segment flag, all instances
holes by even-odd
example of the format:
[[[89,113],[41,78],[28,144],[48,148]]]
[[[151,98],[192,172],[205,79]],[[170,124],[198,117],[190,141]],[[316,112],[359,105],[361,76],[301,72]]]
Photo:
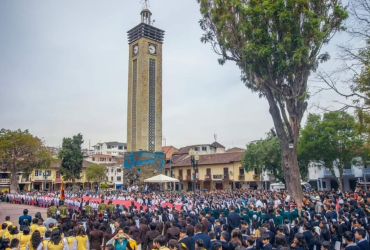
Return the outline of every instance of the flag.
[[[62,182],[60,190],[60,198],[59,199],[64,201],[65,199],[64,187],[64,183]]]

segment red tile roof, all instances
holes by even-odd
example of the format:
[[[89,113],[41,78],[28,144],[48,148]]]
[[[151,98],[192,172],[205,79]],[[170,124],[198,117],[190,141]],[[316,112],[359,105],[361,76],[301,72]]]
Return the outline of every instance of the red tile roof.
[[[209,154],[205,155],[200,155],[199,158],[198,165],[209,165],[226,164],[241,161],[242,156],[244,152],[235,152],[233,153]],[[188,155],[174,155],[172,158],[172,167],[187,166],[191,166],[190,156]],[[164,166],[169,169],[170,164],[169,163]]]
[[[235,152],[243,152],[246,150],[241,148],[235,147],[232,148],[225,151],[228,153]]]

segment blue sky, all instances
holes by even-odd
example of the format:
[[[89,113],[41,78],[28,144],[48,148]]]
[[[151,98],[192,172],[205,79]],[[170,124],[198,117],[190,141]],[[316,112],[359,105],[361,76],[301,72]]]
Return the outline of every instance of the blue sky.
[[[140,22],[141,5],[138,0],[81,0],[77,1],[23,0],[0,1],[0,127],[10,129],[29,129],[31,133],[44,138],[47,145],[56,146],[60,145],[63,137],[68,137],[81,132],[85,140],[85,147],[99,142],[110,141],[126,142],[128,52],[127,31]],[[166,144],[178,147],[199,143],[212,143],[214,134],[218,134],[218,141],[228,148],[235,146],[243,147],[250,141],[261,138],[273,126],[266,99],[260,99],[242,84],[238,68],[231,61],[222,66],[217,63],[217,57],[211,50],[209,45],[201,44],[200,39],[202,32],[197,24],[200,17],[198,3],[194,0],[180,1],[160,0],[152,0],[150,8],[155,20],[155,26],[166,31],[163,50],[163,134],[166,139]],[[339,35],[323,50],[331,52],[333,60],[322,66],[329,71],[340,64],[335,59],[336,45],[346,40],[344,35]],[[332,93],[324,93],[318,98],[313,98],[311,102],[328,102],[337,97]]]

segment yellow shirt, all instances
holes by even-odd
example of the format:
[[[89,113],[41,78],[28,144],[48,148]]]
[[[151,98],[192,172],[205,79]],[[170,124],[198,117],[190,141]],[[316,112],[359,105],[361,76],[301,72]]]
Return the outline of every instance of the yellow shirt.
[[[9,234],[9,239],[10,241],[15,238],[19,239],[20,238],[20,234],[15,234],[13,235]]]
[[[50,240],[47,244],[47,246],[48,250],[63,250],[64,246],[64,243],[63,238],[58,245],[56,245],[52,242]],[[44,248],[45,250],[45,247]]]
[[[30,242],[31,238],[31,234],[27,235],[20,235],[20,250],[25,250],[28,243]]]
[[[77,250],[89,250],[88,246],[87,248],[88,237],[86,236],[76,236],[77,244]]]
[[[46,230],[46,227],[44,226],[37,226],[35,230],[38,230],[40,233],[41,237],[43,237]]]
[[[50,241],[50,239],[46,239],[42,241],[43,247],[44,250],[46,246],[46,244],[47,246]]]
[[[32,224],[30,227],[30,230],[32,234],[37,228],[39,226],[36,224]]]
[[[74,237],[68,237],[67,240],[70,250],[73,244],[73,242],[77,239]]]
[[[3,229],[5,230],[0,230],[0,238],[3,238],[5,235],[7,231],[7,229]]]
[[[9,221],[5,221],[4,224],[5,222],[8,226],[13,225],[13,223]]]
[[[6,229],[4,235],[4,239],[9,239],[10,235],[9,231]]]

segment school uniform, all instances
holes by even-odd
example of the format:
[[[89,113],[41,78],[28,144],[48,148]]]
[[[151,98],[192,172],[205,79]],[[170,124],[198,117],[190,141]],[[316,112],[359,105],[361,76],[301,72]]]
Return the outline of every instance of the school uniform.
[[[346,250],[360,250],[360,248],[357,244],[353,243],[354,244],[347,245],[345,249]]]
[[[369,242],[365,239],[360,240],[357,244],[358,246],[361,250],[370,250],[370,246]]]

